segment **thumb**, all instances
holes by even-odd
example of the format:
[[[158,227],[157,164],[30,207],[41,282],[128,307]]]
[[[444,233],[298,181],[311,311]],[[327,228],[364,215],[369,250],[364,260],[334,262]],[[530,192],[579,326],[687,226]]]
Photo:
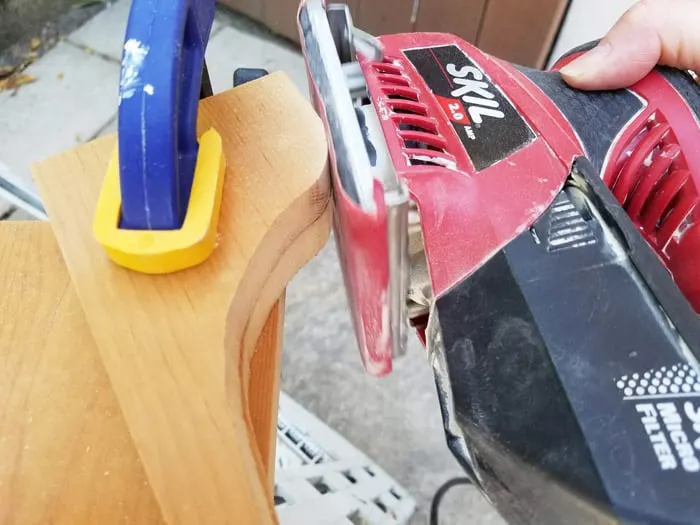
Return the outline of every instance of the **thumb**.
[[[700,16],[700,0],[641,0],[624,14],[597,46],[561,69],[562,78],[574,88],[599,90],[629,87],[646,76],[658,64],[683,69],[700,70],[700,32],[697,27]]]

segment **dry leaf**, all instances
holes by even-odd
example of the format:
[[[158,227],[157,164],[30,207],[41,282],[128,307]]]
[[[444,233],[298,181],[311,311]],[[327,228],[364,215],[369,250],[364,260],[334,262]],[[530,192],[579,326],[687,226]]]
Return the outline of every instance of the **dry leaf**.
[[[31,39],[31,43],[30,45],[32,50],[34,50],[38,49],[41,44],[41,39],[35,37]]]
[[[17,69],[15,66],[1,66],[0,69],[0,80],[4,79],[8,77],[14,73]]]
[[[34,82],[36,79],[34,76],[26,74],[17,73],[10,76],[0,81],[0,91],[13,90],[19,88],[20,86]]]

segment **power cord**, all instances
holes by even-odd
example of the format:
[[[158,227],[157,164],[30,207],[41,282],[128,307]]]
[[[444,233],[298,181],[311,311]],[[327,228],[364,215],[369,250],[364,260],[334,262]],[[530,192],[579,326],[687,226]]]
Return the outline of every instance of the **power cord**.
[[[430,518],[429,525],[439,525],[438,515],[439,507],[446,493],[453,487],[461,485],[471,485],[472,483],[470,479],[465,477],[453,478],[442,485],[435,493],[432,500],[430,510]]]

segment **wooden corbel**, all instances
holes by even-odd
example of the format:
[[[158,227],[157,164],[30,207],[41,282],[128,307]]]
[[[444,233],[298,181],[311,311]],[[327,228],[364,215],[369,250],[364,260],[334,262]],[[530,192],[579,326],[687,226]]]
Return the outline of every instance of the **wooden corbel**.
[[[114,265],[92,235],[92,221],[102,178],[115,143],[111,135],[42,162],[33,171],[70,279],[61,301],[47,292],[48,303],[56,305],[57,319],[41,315],[47,331],[59,319],[84,313],[84,329],[75,334],[78,355],[96,351],[106,374],[102,389],[113,390],[112,404],[123,414],[123,429],[129,431],[123,461],[137,463],[128,478],[148,488],[140,501],[168,524],[275,524],[272,484],[284,290],[289,280],[328,240],[331,221],[330,190],[327,169],[327,144],[321,120],[285,75],[275,74],[202,101],[198,125],[201,133],[213,126],[222,135],[227,166],[217,248],[207,261],[197,267],[169,275],[144,275]],[[46,242],[49,235],[38,225],[25,233]],[[6,466],[0,457],[0,497],[5,486]],[[46,274],[37,285],[57,287]],[[0,519],[14,511],[0,502]],[[55,358],[73,374],[72,364]],[[26,379],[33,373],[29,368],[19,374]],[[67,463],[81,460],[79,450]],[[77,441],[84,429],[74,428]],[[146,516],[141,523],[158,523]],[[33,307],[26,316],[42,310]],[[45,408],[53,401],[42,398]],[[53,423],[44,421],[48,433]]]

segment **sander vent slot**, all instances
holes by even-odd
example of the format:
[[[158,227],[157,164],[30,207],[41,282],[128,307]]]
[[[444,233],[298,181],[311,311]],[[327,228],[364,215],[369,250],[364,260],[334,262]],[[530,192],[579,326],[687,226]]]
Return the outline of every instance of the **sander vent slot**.
[[[611,189],[616,198],[623,206],[629,215],[651,244],[662,253],[668,245],[678,234],[698,203],[698,193],[686,160],[672,128],[660,112],[655,112],[639,132],[629,143],[617,162],[618,172],[612,180]]]
[[[384,62],[373,63],[372,66],[375,71],[380,74],[384,74],[402,76],[403,72],[401,66],[384,61]]]
[[[423,104],[418,102],[406,100],[399,97],[389,97],[388,106],[393,113],[397,115],[402,114],[428,116],[428,108]]]
[[[409,82],[407,78],[401,75],[385,74],[379,74],[378,79],[385,84],[390,84],[408,87],[409,86]]]
[[[384,97],[386,106],[404,154],[411,166],[431,166],[454,169],[456,165],[456,158],[447,151],[448,142],[439,132],[437,121],[430,113],[428,105],[423,102],[421,91],[413,86],[409,77],[405,74],[400,64],[385,61],[372,64],[370,74],[374,76]]]
[[[563,192],[554,200],[549,215],[546,242],[546,248],[548,252],[556,252],[596,244],[597,240],[594,232],[583,213],[576,206],[567,193]]]
[[[437,127],[435,121],[429,117],[419,115],[395,114],[391,118],[401,131],[420,131],[433,134],[438,135]]]
[[[661,111],[655,111],[628,142],[617,159],[612,159],[615,163],[610,175],[606,175],[606,182],[616,198],[622,205],[637,228],[655,251],[695,310],[700,315],[700,289],[695,255],[700,247],[700,196],[695,178],[700,174],[693,173],[673,128]]]

